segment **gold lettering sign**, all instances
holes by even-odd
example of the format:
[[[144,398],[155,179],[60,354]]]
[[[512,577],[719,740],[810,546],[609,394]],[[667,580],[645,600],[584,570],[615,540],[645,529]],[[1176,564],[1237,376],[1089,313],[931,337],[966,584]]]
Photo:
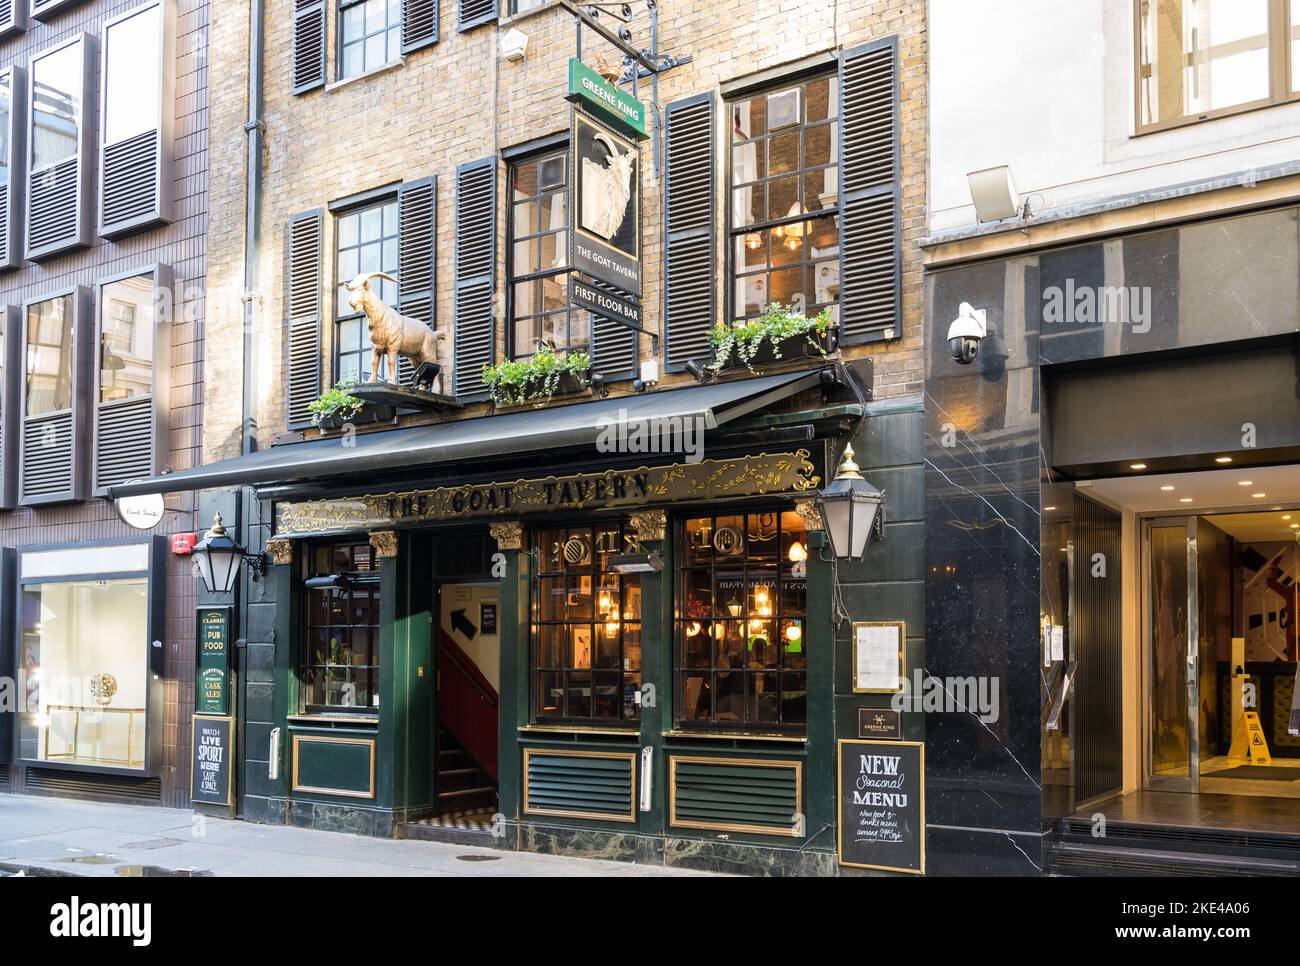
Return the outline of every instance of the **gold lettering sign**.
[[[767,454],[730,459],[543,478],[366,495],[353,498],[278,504],[276,510],[276,535],[306,535],[460,519],[515,516],[552,511],[631,506],[784,493],[802,493],[816,488],[821,483],[807,449],[789,453]]]

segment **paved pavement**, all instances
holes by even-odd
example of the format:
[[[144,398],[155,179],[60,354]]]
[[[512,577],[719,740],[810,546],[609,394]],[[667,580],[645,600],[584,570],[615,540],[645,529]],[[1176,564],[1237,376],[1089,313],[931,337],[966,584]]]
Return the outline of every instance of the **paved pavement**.
[[[87,802],[44,797],[0,794],[0,875],[17,872],[111,877],[150,874],[207,874],[221,876],[356,877],[418,876],[571,877],[698,875],[703,873],[626,863],[551,856],[418,841],[393,840],[199,817],[187,810]]]

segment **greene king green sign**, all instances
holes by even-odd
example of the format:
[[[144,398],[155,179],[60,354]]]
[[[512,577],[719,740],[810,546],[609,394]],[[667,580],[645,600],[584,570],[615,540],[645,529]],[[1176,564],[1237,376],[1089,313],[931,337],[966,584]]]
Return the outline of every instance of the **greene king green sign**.
[[[595,114],[611,123],[628,135],[638,138],[645,138],[649,136],[646,117],[646,108],[644,104],[601,76],[576,58],[569,58],[569,92],[566,99],[593,109]]]

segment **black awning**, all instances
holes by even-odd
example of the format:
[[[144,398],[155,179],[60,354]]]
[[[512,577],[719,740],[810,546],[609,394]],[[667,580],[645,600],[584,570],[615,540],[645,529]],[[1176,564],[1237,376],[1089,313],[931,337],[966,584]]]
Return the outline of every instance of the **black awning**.
[[[347,448],[335,437],[276,446],[266,450],[149,479],[110,486],[110,498],[226,487],[299,483],[399,471],[508,453],[519,454],[595,445],[601,433],[624,412],[627,421],[677,417],[703,419],[706,429],[712,429],[819,384],[823,370],[818,369],[605,399],[545,409],[521,411],[375,433],[357,434]]]

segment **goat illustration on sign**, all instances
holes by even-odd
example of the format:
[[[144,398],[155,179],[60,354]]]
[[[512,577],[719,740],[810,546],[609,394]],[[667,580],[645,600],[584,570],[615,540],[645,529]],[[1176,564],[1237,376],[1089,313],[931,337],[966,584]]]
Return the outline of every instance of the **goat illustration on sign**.
[[[593,143],[604,146],[609,151],[604,161],[587,157],[582,158],[584,190],[582,200],[582,227],[605,240],[613,240],[625,220],[629,201],[632,196],[632,186],[636,157],[631,151],[621,151],[615,141],[605,133],[596,133],[592,138]]]
[[[386,362],[385,379],[392,384],[398,382],[398,355],[408,357],[417,369],[425,363],[434,364],[430,368],[436,370],[438,356],[437,343],[446,339],[446,333],[435,329],[421,320],[402,315],[383,301],[369,285],[372,278],[382,278],[400,284],[400,280],[385,272],[363,272],[344,284],[348,293],[348,302],[353,311],[365,315],[372,348],[370,383],[379,381],[379,364],[382,357]],[[440,372],[436,375],[440,391],[442,377]]]

